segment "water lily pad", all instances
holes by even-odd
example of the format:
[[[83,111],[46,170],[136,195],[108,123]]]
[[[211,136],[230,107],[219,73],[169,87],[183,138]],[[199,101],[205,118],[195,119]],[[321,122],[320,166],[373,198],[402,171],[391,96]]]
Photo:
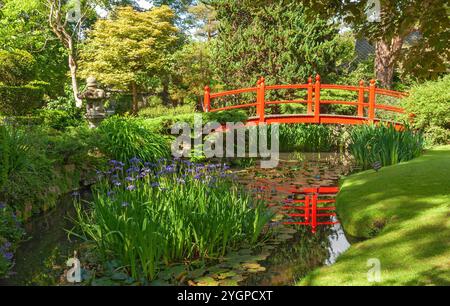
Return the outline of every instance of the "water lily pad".
[[[251,254],[252,252],[252,250],[250,249],[242,249],[238,251],[238,254],[247,255]]]
[[[196,281],[198,286],[218,286],[219,284],[220,283],[213,278],[208,276],[204,276],[194,280]]]
[[[275,246],[271,245],[267,245],[263,246],[262,250],[265,251],[270,251],[276,248]]]
[[[224,286],[238,286],[238,281],[234,279],[228,278],[226,279],[224,279],[219,281],[219,285]]]
[[[293,235],[289,234],[281,234],[277,236],[277,239],[284,240],[289,240],[293,238]]]
[[[240,282],[244,280],[245,278],[243,275],[239,274],[237,275],[230,278],[230,279],[235,281]]]
[[[266,268],[261,266],[262,267],[251,269],[247,269],[247,272],[254,273],[266,271]]]
[[[168,280],[179,275],[186,270],[184,265],[176,265],[171,267],[166,268],[159,272],[158,276],[159,278],[164,280]]]
[[[245,269],[249,270],[247,269],[257,269],[261,267],[261,265],[257,263],[253,262],[254,263],[243,263],[242,265]]]
[[[206,269],[202,268],[203,269],[198,269],[191,271],[188,272],[188,277],[191,278],[198,278],[202,276],[206,273]]]
[[[237,275],[237,273],[233,271],[229,271],[227,272],[218,274],[217,278],[220,280],[221,280],[232,277]]]
[[[293,234],[297,233],[297,230],[293,228],[288,227],[284,227],[279,230],[279,231],[286,234]]]

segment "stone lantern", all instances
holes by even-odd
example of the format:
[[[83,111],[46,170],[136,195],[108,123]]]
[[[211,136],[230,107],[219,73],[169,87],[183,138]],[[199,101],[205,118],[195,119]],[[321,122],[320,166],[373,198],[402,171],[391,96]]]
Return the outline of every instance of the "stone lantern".
[[[95,78],[91,76],[87,78],[87,88],[80,94],[77,96],[81,99],[85,99],[87,101],[86,106],[86,111],[85,118],[88,120],[90,128],[95,128],[106,116],[106,112],[104,106],[104,100],[108,97],[105,91],[97,87],[97,82]]]

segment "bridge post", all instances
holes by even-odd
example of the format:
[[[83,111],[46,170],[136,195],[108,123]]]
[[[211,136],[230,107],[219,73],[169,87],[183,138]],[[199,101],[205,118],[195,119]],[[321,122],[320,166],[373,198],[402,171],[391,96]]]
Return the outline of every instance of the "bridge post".
[[[312,99],[313,91],[312,78],[311,75],[308,79],[307,99],[307,114],[310,115],[312,114]]]
[[[313,235],[314,234],[316,233],[317,223],[317,210],[318,194],[316,189],[312,196],[311,222],[310,221]]]
[[[210,88],[209,86],[205,86],[204,91],[204,97],[203,108],[204,112],[209,112],[211,108],[210,103]]]
[[[315,92],[314,97],[315,95],[314,112],[314,121],[317,123],[321,122],[320,121],[320,76],[318,73],[315,78],[316,79],[315,86]]]
[[[371,122],[373,122],[375,117],[375,101],[376,97],[375,92],[375,80],[373,79],[370,80],[369,91],[369,115],[368,115],[370,123]]]
[[[358,103],[357,116],[360,117],[364,117],[364,82],[362,79],[359,83],[358,98]]]
[[[258,91],[259,95],[258,94],[257,97],[257,103],[258,107],[257,108],[259,120],[259,122],[264,122],[265,120],[265,80],[262,76],[258,82],[259,84]],[[258,97],[258,95],[259,96],[259,100]]]

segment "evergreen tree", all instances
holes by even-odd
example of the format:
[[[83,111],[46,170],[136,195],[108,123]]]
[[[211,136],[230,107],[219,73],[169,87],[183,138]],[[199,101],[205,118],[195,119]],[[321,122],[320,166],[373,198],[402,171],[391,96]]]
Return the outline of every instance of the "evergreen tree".
[[[265,76],[268,84],[305,83],[308,77],[319,73],[324,81],[333,81],[338,73],[338,63],[352,52],[339,38],[338,27],[330,25],[327,21],[319,18],[308,20],[305,6],[284,1],[265,1],[257,2],[245,0],[241,1],[225,0],[214,0],[210,2],[217,12],[217,18],[220,23],[219,32],[214,44],[212,57],[216,66],[216,73],[223,83],[233,88],[245,86],[254,86],[259,76]]]

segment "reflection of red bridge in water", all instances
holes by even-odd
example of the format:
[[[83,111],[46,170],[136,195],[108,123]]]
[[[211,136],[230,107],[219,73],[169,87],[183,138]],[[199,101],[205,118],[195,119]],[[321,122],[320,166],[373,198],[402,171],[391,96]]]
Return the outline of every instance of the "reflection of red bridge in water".
[[[293,218],[298,218],[302,216],[303,220],[284,221],[283,224],[303,225],[310,226],[312,233],[315,233],[318,225],[333,225],[339,223],[336,218],[333,221],[330,217],[336,217],[335,206],[323,206],[320,204],[326,204],[335,203],[335,197],[339,191],[339,187],[334,186],[320,187],[312,187],[300,189],[296,188],[290,188],[280,187],[273,187],[276,191],[280,191],[292,194],[284,201],[284,205],[280,207],[283,214]],[[302,196],[302,199],[296,199],[295,196]],[[259,188],[267,189],[270,187],[265,186]],[[275,206],[274,203],[268,206]]]
[[[336,203],[334,198],[339,191],[339,187],[315,187],[313,188],[306,188],[300,191],[293,191],[293,194],[300,194],[304,195],[304,199],[287,199],[284,203],[292,205],[286,205],[281,208],[284,210],[299,210],[303,213],[298,212],[294,213],[290,212],[286,213],[289,217],[303,217],[305,221],[292,221],[284,222],[284,224],[290,224],[307,225],[311,226],[312,233],[315,233],[318,225],[332,225],[340,222],[331,220],[329,217],[336,216],[335,210],[335,206],[318,206],[318,204],[327,203]],[[323,217],[328,218],[328,220],[319,220]],[[291,204],[299,204],[300,202],[304,206],[294,205]],[[324,196],[328,198],[322,199],[318,198]]]
[[[266,85],[263,76],[258,81],[256,87],[238,89],[215,93],[211,93],[208,86],[205,87],[204,99],[204,112],[212,112],[236,109],[247,109],[256,108],[256,115],[248,118],[248,123],[253,123],[264,122],[268,124],[275,123],[301,123],[336,124],[361,124],[371,122],[391,122],[395,124],[398,129],[403,125],[392,120],[377,118],[376,114],[376,110],[381,110],[386,111],[392,114],[405,114],[404,108],[392,105],[376,104],[376,95],[397,98],[402,98],[408,95],[406,93],[379,88],[375,87],[375,80],[371,80],[369,86],[364,86],[364,82],[361,80],[359,86],[354,86],[327,84],[321,84],[319,75],[317,74],[315,84],[310,77],[307,84],[281,85]],[[302,89],[306,90],[306,99],[294,100],[286,100],[266,101],[266,92],[274,90],[299,90]],[[267,107],[281,104],[306,104],[306,114],[266,114]],[[218,103],[212,103],[214,99],[228,98],[247,93],[252,93],[256,94],[256,102],[218,107],[210,106]],[[321,90],[338,90],[352,92],[357,94],[357,101],[328,100],[321,99]],[[356,115],[352,116],[321,113],[321,105],[333,105],[331,104],[356,106]],[[366,93],[368,97],[366,100]]]

